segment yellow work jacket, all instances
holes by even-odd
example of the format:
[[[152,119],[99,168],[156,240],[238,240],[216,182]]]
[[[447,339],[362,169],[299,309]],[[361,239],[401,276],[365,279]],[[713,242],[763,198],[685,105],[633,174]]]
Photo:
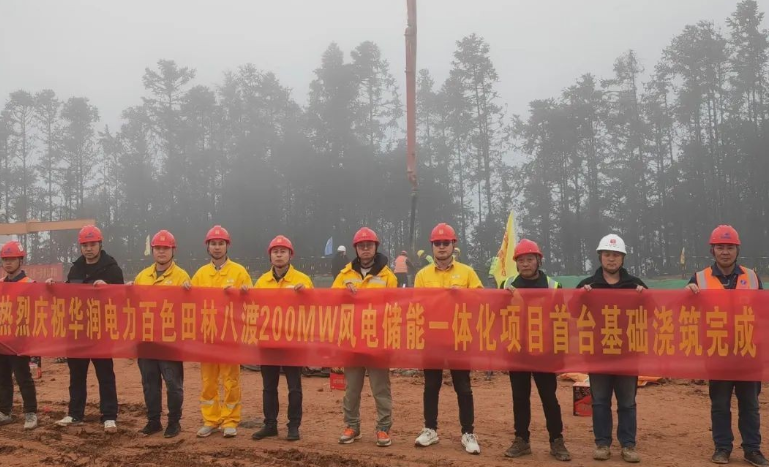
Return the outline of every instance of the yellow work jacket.
[[[173,262],[169,268],[168,268],[159,275],[157,273],[155,264],[141,271],[136,277],[134,281],[134,285],[155,285],[178,286],[182,285],[185,282],[190,281],[190,277],[186,271]]]
[[[220,288],[225,288],[229,286],[239,288],[244,285],[251,286],[252,282],[250,275],[243,266],[228,259],[218,270],[211,262],[199,268],[192,278],[191,282],[193,286]]]
[[[297,270],[290,264],[287,273],[278,281],[276,281],[273,272],[272,268],[267,272],[260,276],[254,284],[254,288],[292,288],[298,284],[302,284],[307,288],[313,288],[313,284],[309,276]]]
[[[391,269],[385,264],[377,274],[368,274],[364,279],[358,271],[352,268],[352,263],[348,263],[337,276],[331,288],[345,288],[348,283],[352,283],[356,288],[363,289],[386,288],[397,288],[397,279]]]
[[[483,288],[483,284],[473,269],[465,264],[453,261],[447,269],[443,270],[438,269],[435,264],[431,264],[421,269],[415,276],[414,284],[414,288]]]

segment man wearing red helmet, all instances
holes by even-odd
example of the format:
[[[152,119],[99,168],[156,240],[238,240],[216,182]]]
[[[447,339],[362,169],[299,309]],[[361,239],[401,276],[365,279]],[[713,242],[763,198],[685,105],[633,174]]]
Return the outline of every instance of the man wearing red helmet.
[[[457,239],[454,229],[446,223],[440,223],[431,232],[430,241],[432,245],[434,263],[425,267],[418,272],[415,278],[414,287],[439,288],[484,288],[474,269],[455,260],[453,255]],[[474,432],[474,403],[469,370],[450,370],[459,406],[459,415],[462,432],[461,443],[469,454],[480,454],[480,448]],[[423,398],[423,407],[425,426],[415,441],[415,446],[426,447],[439,442],[437,431],[439,393],[443,382],[443,369],[424,369],[425,384]]]
[[[732,393],[736,394],[738,402],[739,429],[741,436],[745,460],[755,466],[769,466],[769,462],[760,451],[761,442],[759,400],[762,382],[738,381],[713,381],[709,381],[709,394],[711,401],[711,411],[712,433],[715,449],[711,459],[713,463],[728,464],[733,445],[734,437],[731,424],[731,409]],[[687,288],[695,294],[704,289],[717,290],[754,289],[763,289],[762,283],[756,272],[737,263],[741,244],[738,232],[730,225],[720,225],[712,231],[709,242],[711,255],[715,258],[714,264],[697,273],[691,278]]]
[[[202,381],[200,401],[204,424],[197,432],[198,437],[207,437],[222,428],[224,437],[229,438],[236,436],[241,417],[240,365],[201,362],[200,367]],[[228,250],[231,240],[229,232],[218,224],[207,232],[205,242],[211,262],[199,268],[190,281],[182,284],[186,290],[192,287],[235,288],[239,289],[251,285],[252,281],[245,267],[228,259]],[[224,387],[224,402],[220,403],[219,384],[221,379]]]
[[[531,454],[529,425],[531,418],[531,380],[533,376],[541,399],[550,439],[550,454],[559,461],[568,461],[572,458],[564,443],[561,409],[557,397],[557,379],[555,373],[529,372],[511,372],[509,374],[512,390],[515,436],[515,440],[505,453],[507,457],[513,458]],[[513,258],[516,263],[518,275],[507,279],[501,287],[511,290],[529,288],[561,288],[560,284],[551,278],[541,270],[543,254],[536,243],[527,239],[522,239],[515,248]]]
[[[376,433],[378,446],[385,447],[392,444],[389,432],[392,424],[392,402],[389,369],[384,368],[345,367],[346,388],[343,403],[343,410],[346,427],[339,439],[339,444],[350,444],[362,437],[360,429],[360,403],[362,390],[367,370],[370,384],[377,410],[377,422]],[[347,288],[353,295],[360,289],[393,288],[397,287],[397,279],[388,266],[388,258],[377,250],[380,242],[375,232],[364,226],[354,235],[353,244],[357,257],[341,270],[331,288]]]
[[[24,429],[29,430],[36,428],[38,424],[37,414],[37,401],[35,384],[30,371],[30,357],[18,355],[0,355],[0,425],[10,424],[13,420],[12,414],[13,396],[13,380],[15,376],[23,401],[23,410],[25,418]],[[0,253],[3,269],[6,275],[1,281],[7,283],[30,283],[34,281],[27,277],[22,267],[25,256],[25,252],[21,244],[16,241],[10,241],[2,246]]]
[[[279,234],[270,243],[268,247],[268,254],[272,268],[257,279],[254,288],[263,289],[290,288],[297,292],[313,288],[312,280],[308,276],[297,270],[290,264],[294,254],[293,245],[289,239]],[[252,439],[259,440],[264,438],[278,436],[277,417],[279,412],[278,393],[278,388],[281,366],[267,365],[261,365],[261,372],[263,383],[263,401],[264,423],[263,427],[252,435]],[[303,398],[301,380],[302,366],[282,366],[288,387],[288,426],[287,440],[296,441],[300,439],[299,429],[302,417],[302,402]]]
[[[184,395],[183,388],[184,373],[183,362],[143,358],[138,358],[138,365],[141,375],[145,403],[147,407],[147,414],[148,422],[139,432],[147,436],[163,431],[161,420],[162,406],[162,385],[165,381],[167,395],[168,423],[164,435],[165,439],[177,436],[181,430],[180,423]],[[154,264],[141,271],[134,280],[133,285],[160,286],[180,286],[191,280],[188,273],[176,264],[174,260],[176,245],[175,237],[167,230],[161,230],[153,236],[150,244],[153,256]]]
[[[99,385],[101,419],[106,433],[117,433],[116,419],[118,412],[118,406],[115,376],[112,359],[67,358],[67,362],[70,370],[70,398],[68,415],[55,423],[60,426],[82,425],[84,416],[87,397],[87,379],[89,364],[93,362]],[[103,234],[95,225],[86,225],[79,231],[78,240],[82,255],[74,262],[68,274],[66,283],[77,284],[91,284],[95,286],[124,283],[123,274],[115,259],[103,251]],[[48,279],[46,283],[53,283],[53,279]]]

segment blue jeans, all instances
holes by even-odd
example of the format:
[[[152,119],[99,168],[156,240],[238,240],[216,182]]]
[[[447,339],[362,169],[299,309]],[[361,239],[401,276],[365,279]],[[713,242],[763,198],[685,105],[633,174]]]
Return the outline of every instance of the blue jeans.
[[[758,398],[761,391],[761,382],[733,381],[709,381],[709,392],[711,403],[712,432],[715,448],[732,451],[734,438],[731,421],[731,404],[732,392],[736,393],[738,404],[738,426],[742,439],[742,449],[747,453],[760,450],[761,440],[760,425],[759,402]]]
[[[637,420],[636,413],[636,397],[638,377],[634,376],[608,375],[602,374],[590,374],[590,384],[593,401],[592,405],[593,413],[593,428],[596,446],[612,446],[612,431],[613,425],[611,408],[612,393],[616,394],[618,419],[617,432],[617,437],[621,447],[634,447],[636,443]]]

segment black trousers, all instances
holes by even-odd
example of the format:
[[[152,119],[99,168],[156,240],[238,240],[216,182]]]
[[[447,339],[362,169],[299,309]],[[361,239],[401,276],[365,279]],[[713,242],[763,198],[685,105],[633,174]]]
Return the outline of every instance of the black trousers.
[[[277,419],[279,412],[278,388],[281,366],[268,366],[262,365],[261,370],[263,382],[263,402],[264,422],[265,426],[277,426]],[[300,427],[302,416],[302,402],[303,398],[301,380],[301,367],[287,366],[282,366],[284,371],[288,388],[288,427]]]
[[[552,373],[524,372],[509,372],[512,391],[515,436],[520,437],[528,442],[530,437],[529,429],[531,418],[531,384],[532,376],[537,387],[545,415],[547,428],[551,442],[558,438],[562,437],[563,425],[560,406],[556,396],[557,382],[556,375]]]
[[[99,384],[101,421],[117,420],[118,406],[115,377],[112,359],[92,359],[68,358],[67,362],[70,370],[70,384],[69,388],[70,398],[68,415],[77,420],[83,420],[84,416],[87,397],[87,379],[89,364],[93,362]]]
[[[13,377],[15,377],[20,390],[23,402],[23,409],[24,413],[37,413],[37,405],[36,390],[29,366],[30,357],[26,356],[4,355],[0,355],[0,412],[6,415],[11,415],[13,402]]]
[[[169,423],[179,422],[181,417],[184,393],[183,387],[184,375],[183,362],[139,358],[138,363],[141,375],[144,397],[147,408],[147,417],[149,421],[160,422],[162,411],[162,385],[165,380]]]
[[[398,283],[398,287],[408,287],[408,282],[409,284],[408,277],[408,273],[395,273]]]
[[[457,397],[459,409],[459,419],[463,433],[474,433],[474,403],[471,385],[469,370],[451,370],[452,381]],[[424,389],[423,400],[425,427],[437,430],[439,395],[442,386],[443,370],[424,370],[425,385]]]

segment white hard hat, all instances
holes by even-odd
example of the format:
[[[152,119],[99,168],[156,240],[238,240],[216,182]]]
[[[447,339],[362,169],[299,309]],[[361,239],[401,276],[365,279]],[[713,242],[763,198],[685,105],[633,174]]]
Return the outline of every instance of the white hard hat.
[[[609,234],[604,237],[600,240],[599,244],[596,250],[597,252],[606,251],[611,251],[618,252],[623,254],[627,254],[626,249],[625,243],[622,238],[615,234]]]
[[[344,245],[340,245],[337,250],[339,252],[346,252],[346,247]]]

